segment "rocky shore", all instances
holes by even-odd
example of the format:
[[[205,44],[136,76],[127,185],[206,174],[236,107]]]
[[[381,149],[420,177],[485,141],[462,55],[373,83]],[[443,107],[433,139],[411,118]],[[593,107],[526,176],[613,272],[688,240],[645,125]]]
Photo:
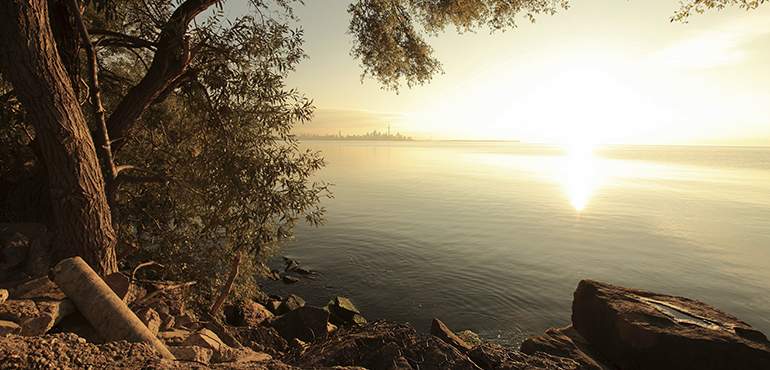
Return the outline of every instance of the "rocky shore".
[[[573,298],[572,325],[529,338],[517,349],[483,341],[470,332],[454,333],[437,318],[433,320],[430,334],[419,333],[410,325],[379,320],[367,322],[357,308],[345,297],[335,297],[324,307],[309,307],[298,296],[270,297],[260,293],[254,300],[224,307],[216,317],[190,315],[180,294],[182,284],[134,281],[113,277],[108,292],[138,320],[141,332],[147,331],[156,343],[145,340],[135,343],[113,338],[121,332],[121,322],[95,323],[94,310],[77,299],[70,287],[62,285],[61,275],[56,275],[53,282],[47,275],[38,278],[2,283],[0,291],[0,369],[383,369],[589,369],[593,370],[680,369],[770,369],[770,344],[765,335],[729,314],[696,300],[617,286],[593,280],[580,280]],[[18,243],[24,234],[1,239],[3,272],[6,280],[14,270],[26,266]],[[97,316],[110,316],[109,310],[98,310]],[[37,241],[27,240],[28,248]]]

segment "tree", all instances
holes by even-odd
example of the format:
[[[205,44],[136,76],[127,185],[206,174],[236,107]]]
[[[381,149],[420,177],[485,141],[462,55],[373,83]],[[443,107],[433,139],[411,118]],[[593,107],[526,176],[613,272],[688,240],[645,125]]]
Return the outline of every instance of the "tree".
[[[50,188],[57,259],[80,255],[101,275],[116,271],[115,240],[138,243],[171,261],[186,252],[187,259],[175,260],[189,269],[199,268],[204,260],[223,261],[220,255],[246,249],[256,257],[270,254],[275,245],[290,238],[293,225],[302,217],[314,225],[322,223],[324,212],[318,201],[328,192],[325,183],[308,184],[309,177],[325,163],[317,152],[300,152],[290,130],[293,124],[309,120],[313,110],[311,103],[294,90],[285,91],[281,79],[305,56],[301,49],[301,32],[285,25],[292,14],[287,1],[277,1],[285,19],[282,23],[263,2],[254,1],[251,13],[225,23],[222,9],[198,24],[194,18],[219,1],[186,0],[175,6],[167,1],[92,2],[87,8],[71,0],[61,1],[3,1],[0,16],[4,38],[0,44],[3,80],[3,94],[4,172],[8,174],[13,161],[7,160],[38,148],[38,158],[20,163],[44,163]],[[9,196],[25,192],[24,181],[3,185]],[[19,220],[19,213],[5,202],[5,218]],[[88,75],[86,88],[81,90],[81,75]],[[87,93],[91,104],[80,104]]]

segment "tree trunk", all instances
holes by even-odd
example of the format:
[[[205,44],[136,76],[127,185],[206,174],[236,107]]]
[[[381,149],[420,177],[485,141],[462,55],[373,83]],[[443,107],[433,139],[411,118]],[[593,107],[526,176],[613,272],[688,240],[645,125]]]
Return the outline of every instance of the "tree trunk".
[[[55,221],[57,230],[54,244],[55,260],[79,255],[101,276],[117,271],[115,252],[116,236],[112,226],[109,208],[106,200],[104,183],[91,136],[68,76],[59,58],[49,22],[47,0],[1,0],[0,5],[0,60],[3,76],[12,83],[40,142],[48,173]]]

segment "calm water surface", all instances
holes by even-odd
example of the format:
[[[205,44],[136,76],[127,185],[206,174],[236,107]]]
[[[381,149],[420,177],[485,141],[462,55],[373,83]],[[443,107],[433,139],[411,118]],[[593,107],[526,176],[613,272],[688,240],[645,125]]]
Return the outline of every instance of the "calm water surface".
[[[592,152],[554,145],[509,143],[421,142],[338,142],[307,142],[304,146],[321,150],[329,164],[317,177],[333,184],[334,199],[326,201],[328,212],[326,227],[316,229],[302,224],[297,231],[295,243],[284,248],[285,255],[316,272],[295,285],[265,282],[268,293],[299,294],[311,305],[321,306],[336,295],[349,297],[368,319],[382,318],[411,324],[419,331],[428,332],[432,318],[438,317],[455,331],[468,329],[505,345],[518,346],[524,338],[570,324],[572,294],[580,279],[596,279],[614,284],[693,298],[725,310],[770,335],[770,147],[598,146]]]

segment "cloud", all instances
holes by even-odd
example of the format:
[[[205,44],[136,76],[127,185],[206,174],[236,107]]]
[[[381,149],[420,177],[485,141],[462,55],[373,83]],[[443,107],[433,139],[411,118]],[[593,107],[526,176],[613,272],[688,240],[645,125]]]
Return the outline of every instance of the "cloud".
[[[718,29],[706,32],[700,32],[689,38],[675,43],[655,53],[652,58],[653,63],[672,69],[699,69],[720,67],[735,64],[743,60],[755,51],[748,48],[751,41],[763,36],[770,34],[770,16],[764,15],[750,14],[734,19]]]

